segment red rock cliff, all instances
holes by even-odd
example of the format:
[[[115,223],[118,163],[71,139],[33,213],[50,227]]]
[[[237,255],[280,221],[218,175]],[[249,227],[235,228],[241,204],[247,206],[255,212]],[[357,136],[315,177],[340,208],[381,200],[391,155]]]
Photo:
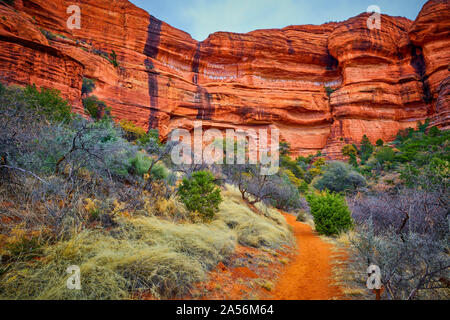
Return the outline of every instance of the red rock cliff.
[[[175,127],[192,128],[194,120],[203,120],[204,127],[224,128],[258,128],[272,126],[280,129],[281,137],[291,143],[295,155],[322,150],[331,157],[338,157],[343,144],[359,141],[365,133],[374,142],[380,138],[388,141],[402,128],[414,126],[417,121],[431,118],[434,124],[445,128],[449,126],[450,3],[443,0],[428,1],[415,21],[382,15],[381,30],[369,30],[366,21],[370,14],[362,14],[343,22],[314,26],[292,26],[278,30],[260,30],[244,34],[219,32],[211,35],[204,42],[197,42],[187,34],[157,19],[125,0],[87,0],[73,1],[16,0],[15,9],[0,4],[0,77],[9,82],[18,84],[35,83],[40,86],[57,87],[73,104],[75,109],[81,113],[81,82],[83,77],[96,79],[95,95],[106,102],[116,117],[133,121],[140,126],[158,128],[164,137]],[[69,30],[65,22],[69,16],[65,9],[71,4],[78,4],[81,9],[81,29]],[[120,66],[116,67],[100,53],[116,51]],[[51,37],[44,37],[41,30],[51,32]]]

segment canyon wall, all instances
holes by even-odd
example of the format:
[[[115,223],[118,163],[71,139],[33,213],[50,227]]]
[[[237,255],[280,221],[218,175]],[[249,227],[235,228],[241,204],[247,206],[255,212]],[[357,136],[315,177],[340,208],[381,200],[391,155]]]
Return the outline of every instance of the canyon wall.
[[[415,126],[417,121],[429,118],[440,128],[449,128],[450,2],[442,0],[428,1],[414,22],[402,17],[381,16],[381,30],[369,29],[366,24],[370,14],[362,14],[343,22],[312,26],[290,26],[283,29],[259,30],[244,34],[221,32],[212,34],[203,42],[196,41],[187,34],[157,19],[125,0],[74,0],[70,1],[16,0],[13,8],[0,4],[0,81],[21,85],[29,83],[59,89],[73,104],[75,111],[82,113],[81,86],[83,77],[95,80],[96,86],[93,94],[106,103],[118,119],[128,119],[145,128],[157,128],[164,138],[174,128],[192,129],[194,121],[203,120],[203,128],[279,128],[282,139],[290,142],[294,155],[314,153],[320,150],[330,158],[339,158],[342,145],[359,141],[365,133],[374,143],[378,138],[388,141],[401,129]],[[75,3],[81,8],[81,29],[69,30],[66,21],[72,15],[65,10]],[[117,55],[118,67],[105,57],[114,50]]]

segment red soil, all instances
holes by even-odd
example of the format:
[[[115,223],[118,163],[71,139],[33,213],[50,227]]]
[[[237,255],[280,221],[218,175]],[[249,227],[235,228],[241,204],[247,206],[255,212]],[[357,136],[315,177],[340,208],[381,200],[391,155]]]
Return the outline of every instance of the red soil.
[[[333,284],[332,277],[331,257],[332,253],[332,245],[324,242],[315,234],[310,226],[296,221],[296,219],[293,215],[284,214],[287,221],[293,228],[298,247],[296,255],[283,271],[270,298],[278,300],[325,300],[342,298],[342,293],[340,289]]]
[[[297,244],[296,251],[289,248],[270,253],[259,249],[238,246],[234,255],[229,260],[227,264],[221,263],[209,274],[207,281],[197,284],[187,299],[216,300],[236,300],[259,299],[292,300],[318,300],[341,299],[343,295],[340,289],[332,283],[332,245],[325,242],[318,237],[310,226],[296,221],[295,216],[284,214],[287,221],[293,228]],[[278,279],[275,285],[269,280]]]
[[[238,246],[235,253],[230,259],[226,266],[222,261],[216,268],[209,273],[207,281],[199,283],[192,289],[191,295],[185,299],[215,300],[243,300],[268,298],[270,292],[261,286],[265,279],[272,279],[278,275],[281,271],[283,266],[272,254],[253,248]],[[271,261],[267,264],[262,263],[264,261]],[[276,254],[282,255],[281,251]]]

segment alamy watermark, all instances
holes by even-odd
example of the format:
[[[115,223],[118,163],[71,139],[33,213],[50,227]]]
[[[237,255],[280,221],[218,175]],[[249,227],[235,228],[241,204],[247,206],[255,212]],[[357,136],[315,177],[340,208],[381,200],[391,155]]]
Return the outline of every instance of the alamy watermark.
[[[72,265],[67,268],[66,272],[70,275],[66,282],[67,288],[67,289],[72,290],[81,290],[81,274],[80,267],[76,265]]]
[[[66,12],[67,14],[71,14],[69,18],[67,20],[67,28],[71,30],[76,29],[81,29],[81,10],[79,6],[75,5],[71,5],[67,8]]]
[[[381,271],[379,266],[375,265],[370,265],[367,270],[368,278],[366,284],[368,289],[375,290],[380,290],[382,286],[381,279]]]
[[[380,30],[381,28],[381,10],[379,6],[375,5],[371,5],[367,8],[366,12],[369,13],[373,13],[367,20],[367,27],[371,30],[375,30],[373,29]]]
[[[194,121],[193,137],[190,131],[183,129],[176,129],[171,132],[170,137],[170,141],[178,143],[173,149],[171,153],[172,162],[176,165],[207,164],[242,165],[247,163],[252,165],[261,164],[261,175],[275,175],[279,169],[279,130],[275,128],[268,128],[256,130],[252,129],[242,130],[226,129],[225,136],[223,132],[217,129],[213,129],[203,130],[203,125],[201,121]]]

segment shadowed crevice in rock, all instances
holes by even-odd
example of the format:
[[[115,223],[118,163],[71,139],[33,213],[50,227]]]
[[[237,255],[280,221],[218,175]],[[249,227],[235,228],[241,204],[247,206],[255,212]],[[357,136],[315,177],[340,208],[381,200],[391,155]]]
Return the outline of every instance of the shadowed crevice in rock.
[[[327,55],[325,59],[326,67],[327,70],[329,71],[333,71],[338,69],[339,65],[339,63],[337,59],[331,55],[328,49],[327,50]]]
[[[291,55],[295,53],[295,51],[293,47],[292,40],[288,39],[287,38],[288,50],[288,54]]]
[[[432,96],[429,83],[426,74],[426,68],[425,57],[424,59],[422,48],[412,45],[411,50],[411,65],[419,76],[421,81],[423,85],[423,101],[428,104],[432,102]],[[429,112],[433,112],[430,109]]]
[[[158,116],[159,112],[158,103],[158,79],[159,73],[154,71],[153,72],[154,66],[150,59],[147,58],[145,61],[145,65],[148,72],[148,90],[150,101],[149,130],[158,127]],[[147,35],[147,39],[144,50],[145,55],[150,58],[156,59],[158,54],[160,42],[162,21],[161,21],[150,15]]]

